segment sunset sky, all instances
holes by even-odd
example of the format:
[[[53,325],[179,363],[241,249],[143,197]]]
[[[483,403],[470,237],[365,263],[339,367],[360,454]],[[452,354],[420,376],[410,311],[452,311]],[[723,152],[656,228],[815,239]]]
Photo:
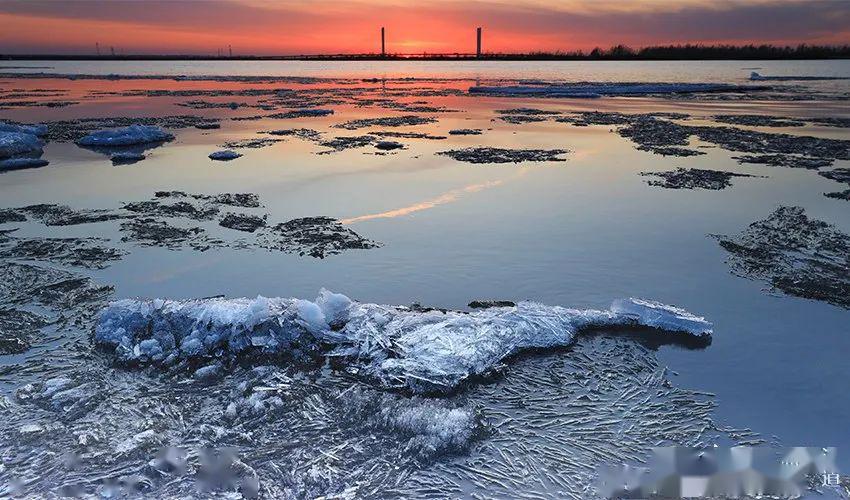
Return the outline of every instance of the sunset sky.
[[[484,27],[484,51],[513,52],[588,49],[622,43],[635,47],[665,43],[760,43],[789,44],[805,43],[850,44],[850,0],[493,0],[471,1],[429,0],[280,0],[0,0],[0,53],[94,53],[96,41],[106,53],[111,45],[126,53],[211,54],[232,44],[234,54],[272,55],[277,54],[359,53],[380,51],[379,28],[386,26],[388,51],[402,53],[474,51],[474,27]]]

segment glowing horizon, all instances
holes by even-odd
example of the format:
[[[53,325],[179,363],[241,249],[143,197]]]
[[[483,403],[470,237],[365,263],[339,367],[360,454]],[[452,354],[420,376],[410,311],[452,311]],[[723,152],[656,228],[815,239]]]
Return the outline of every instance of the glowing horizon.
[[[624,44],[634,47],[662,44],[690,43],[843,44],[850,42],[850,3],[825,0],[649,0],[640,2],[623,0],[538,0],[453,2],[448,0],[423,0],[414,6],[399,0],[331,0],[320,4],[303,1],[238,0],[115,2],[102,0],[0,0],[0,53],[93,54],[97,42],[105,55],[113,46],[119,53],[211,55],[232,46],[234,55],[273,55],[380,52],[380,26],[387,28],[387,51],[391,53],[446,53],[475,51],[475,27],[483,26],[485,52],[567,51]]]

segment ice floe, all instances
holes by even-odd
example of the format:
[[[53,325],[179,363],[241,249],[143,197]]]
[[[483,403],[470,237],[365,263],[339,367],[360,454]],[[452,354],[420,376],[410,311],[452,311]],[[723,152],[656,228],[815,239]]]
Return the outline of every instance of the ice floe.
[[[153,125],[131,125],[126,127],[96,131],[85,136],[76,141],[78,145],[85,146],[100,147],[127,146],[150,143],[170,141],[174,139],[174,136],[161,128]]]
[[[531,96],[581,98],[596,98],[604,96],[627,96],[661,94],[705,93],[724,92],[740,92],[766,90],[770,88],[763,86],[746,86],[718,83],[605,83],[582,82],[577,83],[550,85],[475,86],[469,87],[469,93],[474,94],[509,96]]]
[[[279,119],[286,119],[310,117],[321,117],[334,114],[333,109],[312,109],[309,108],[305,109],[297,109],[279,113],[268,115],[268,118]]]
[[[480,135],[484,132],[480,129],[470,129],[453,129],[448,132],[451,135]]]
[[[671,189],[698,189],[721,190],[731,186],[731,179],[737,177],[758,177],[754,175],[705,169],[685,168],[680,167],[674,170],[657,172],[641,172],[640,175],[656,177],[657,179],[648,180],[647,183],[652,186],[656,186]]]
[[[733,274],[747,278],[766,282],[772,290],[799,297],[823,301],[850,310],[850,236],[829,223],[808,216],[802,207],[790,206],[781,206],[766,218],[752,223],[737,235],[714,235],[719,243],[729,254],[727,261]]]
[[[342,295],[322,290],[315,301],[290,298],[171,300],[144,300],[126,299],[113,302],[102,311],[95,330],[95,341],[113,351],[124,362],[172,366],[184,361],[199,362],[206,359],[226,359],[249,354],[278,354],[303,359],[324,355],[345,361],[348,371],[386,387],[406,388],[416,392],[450,392],[470,377],[487,373],[507,357],[525,350],[567,346],[583,331],[608,327],[646,327],[682,333],[691,338],[707,341],[712,333],[711,323],[682,309],[652,301],[637,299],[617,300],[609,310],[575,309],[524,302],[509,307],[494,307],[471,312],[427,310],[355,302]]]
[[[228,161],[233,160],[242,156],[243,155],[232,150],[222,150],[211,153],[212,154],[208,155],[210,159],[218,161]]]
[[[751,72],[750,76],[750,80],[755,81],[819,81],[842,80],[846,80],[850,78],[844,77],[819,76],[813,75],[798,75],[776,76],[766,76],[756,72]]]
[[[563,162],[567,160],[560,156],[571,152],[565,149],[553,149],[549,150],[539,149],[514,149],[487,147],[472,147],[466,148],[436,152],[436,155],[447,156],[459,161],[478,164],[495,163],[549,162]]]
[[[24,132],[4,131],[0,131],[0,160],[23,156],[40,156],[43,152],[43,141],[36,135]]]
[[[380,141],[375,144],[375,148],[382,150],[391,150],[400,149],[404,148],[404,144],[394,141]]]

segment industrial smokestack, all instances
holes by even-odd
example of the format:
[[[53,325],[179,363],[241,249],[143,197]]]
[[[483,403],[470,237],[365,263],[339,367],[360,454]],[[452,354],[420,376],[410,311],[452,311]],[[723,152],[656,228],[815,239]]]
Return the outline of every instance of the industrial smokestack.
[[[482,28],[478,26],[477,31],[477,42],[476,57],[479,58],[481,57],[482,49]]]
[[[385,49],[385,29],[383,26],[381,29],[381,54],[384,58],[386,54]]]

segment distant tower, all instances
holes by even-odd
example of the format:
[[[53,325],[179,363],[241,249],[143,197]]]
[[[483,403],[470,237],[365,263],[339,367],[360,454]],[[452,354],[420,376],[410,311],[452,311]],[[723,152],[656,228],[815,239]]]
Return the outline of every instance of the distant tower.
[[[115,51],[114,46],[110,46],[110,51],[112,56],[114,57],[115,55]]]
[[[385,45],[385,29],[383,26],[381,29],[381,56],[384,57],[386,56]]]
[[[99,44],[99,42],[96,42],[96,50],[97,56],[100,56],[101,54]]]
[[[481,57],[482,43],[482,28],[478,26],[477,31],[477,40],[476,57],[479,58]]]
[[[229,57],[231,58],[233,57],[232,46],[230,45],[228,45]]]

